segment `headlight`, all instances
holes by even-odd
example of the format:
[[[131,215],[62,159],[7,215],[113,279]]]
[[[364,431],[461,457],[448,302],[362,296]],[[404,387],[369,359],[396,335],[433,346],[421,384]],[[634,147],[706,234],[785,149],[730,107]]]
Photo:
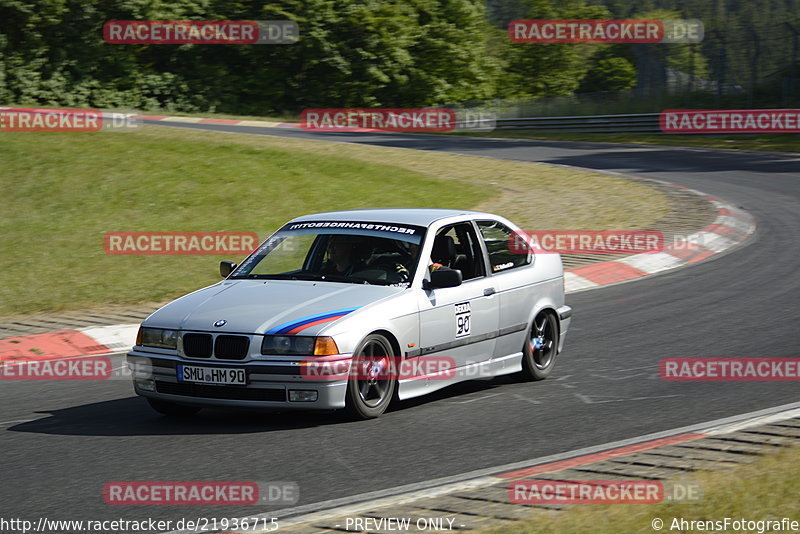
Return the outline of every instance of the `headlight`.
[[[264,336],[261,349],[261,353],[265,355],[269,354],[278,355],[309,355],[313,354],[314,344],[315,337],[301,336]]]
[[[145,346],[172,349],[177,349],[178,331],[174,330],[170,330],[151,328],[141,327],[141,340],[140,345]]]
[[[293,336],[272,336],[268,335],[264,337],[261,348],[261,354],[266,355],[329,355],[338,354],[338,349],[333,339],[329,337]]]

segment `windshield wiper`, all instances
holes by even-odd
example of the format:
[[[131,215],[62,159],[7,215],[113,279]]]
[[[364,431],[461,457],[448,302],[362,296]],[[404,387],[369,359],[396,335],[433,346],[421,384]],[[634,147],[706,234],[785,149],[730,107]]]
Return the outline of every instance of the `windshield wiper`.
[[[328,281],[342,282],[349,283],[371,285],[391,285],[392,282],[385,280],[380,280],[364,278],[356,276],[349,276],[332,274],[334,275],[320,275],[323,280]]]
[[[233,277],[232,279],[274,280],[294,280],[315,281],[336,282],[357,284],[378,285],[391,285],[392,282],[385,280],[374,280],[358,277],[335,274],[294,273],[281,273],[277,274],[251,274]]]
[[[316,280],[319,276],[308,273],[280,273],[276,274],[251,274],[232,277],[234,279],[252,279],[275,280],[283,280],[287,279],[292,280]]]
[[[350,277],[345,275],[333,274],[319,274],[317,276],[319,280],[336,282],[357,283]]]

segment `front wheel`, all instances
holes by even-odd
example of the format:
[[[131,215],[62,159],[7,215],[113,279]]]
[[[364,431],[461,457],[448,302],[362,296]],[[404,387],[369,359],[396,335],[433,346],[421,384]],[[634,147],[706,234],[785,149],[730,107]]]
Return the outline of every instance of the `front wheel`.
[[[346,409],[350,416],[356,419],[367,419],[379,417],[387,408],[393,396],[396,385],[396,378],[394,370],[395,358],[394,350],[388,339],[378,334],[371,334],[364,339],[354,354],[348,384],[346,396]]]
[[[523,349],[522,370],[521,374],[524,379],[532,381],[543,380],[549,376],[555,364],[559,334],[559,326],[553,311],[542,311],[534,320],[528,335]]]
[[[180,404],[154,399],[148,398],[147,401],[154,410],[164,415],[171,417],[184,417],[196,414],[201,408],[196,406],[192,406]]]

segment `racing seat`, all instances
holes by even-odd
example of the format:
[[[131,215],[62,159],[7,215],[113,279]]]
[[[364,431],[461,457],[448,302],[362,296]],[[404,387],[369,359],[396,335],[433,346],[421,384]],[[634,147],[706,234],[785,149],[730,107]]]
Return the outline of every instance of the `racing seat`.
[[[466,254],[458,253],[455,257],[452,263],[451,268],[462,271],[463,279],[466,280],[470,279],[474,277],[474,271],[472,263],[469,260]]]
[[[442,234],[435,237],[431,254],[431,259],[435,262],[447,267],[450,267],[457,254],[454,239],[450,236]]]

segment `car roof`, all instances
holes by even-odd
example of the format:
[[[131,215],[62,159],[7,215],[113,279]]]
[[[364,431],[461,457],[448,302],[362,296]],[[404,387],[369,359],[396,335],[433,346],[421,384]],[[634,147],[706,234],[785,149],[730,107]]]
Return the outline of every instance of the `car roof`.
[[[326,221],[330,220],[347,221],[382,222],[413,225],[426,227],[440,219],[465,215],[470,215],[474,217],[484,217],[495,218],[490,214],[476,211],[432,208],[378,208],[374,209],[365,209],[334,211],[308,215],[296,218],[289,222],[312,221]]]

